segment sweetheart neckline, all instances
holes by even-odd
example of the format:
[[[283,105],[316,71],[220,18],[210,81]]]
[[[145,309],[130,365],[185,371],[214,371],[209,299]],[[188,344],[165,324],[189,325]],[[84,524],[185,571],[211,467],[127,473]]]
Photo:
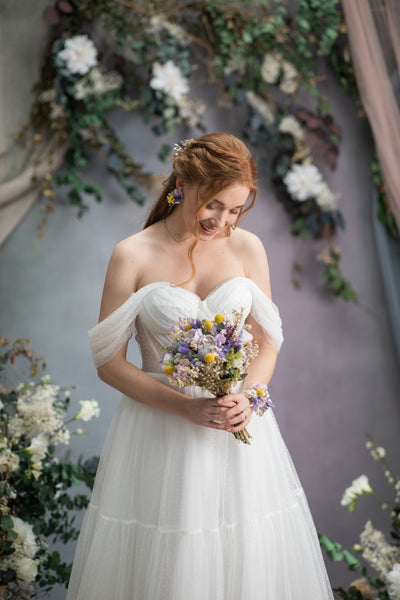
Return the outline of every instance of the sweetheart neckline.
[[[226,284],[234,280],[239,279],[245,279],[246,281],[250,281],[254,283],[250,278],[243,276],[233,276],[222,281],[211,289],[209,293],[203,298],[195,292],[187,289],[181,286],[173,284],[172,282],[166,281],[160,281],[152,282],[141,287],[137,291],[132,293],[131,296],[132,296],[149,287],[164,284],[162,285],[167,285],[174,289],[179,289],[192,295],[199,299],[200,302],[206,302],[210,296],[220,288]]]

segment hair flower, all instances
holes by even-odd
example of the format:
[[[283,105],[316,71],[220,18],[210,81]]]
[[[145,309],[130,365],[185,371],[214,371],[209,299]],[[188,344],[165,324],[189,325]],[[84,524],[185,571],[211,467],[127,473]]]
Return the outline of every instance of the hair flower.
[[[190,146],[195,140],[192,138],[184,140],[182,140],[174,144],[173,151],[173,156],[176,157],[184,151],[188,149]]]

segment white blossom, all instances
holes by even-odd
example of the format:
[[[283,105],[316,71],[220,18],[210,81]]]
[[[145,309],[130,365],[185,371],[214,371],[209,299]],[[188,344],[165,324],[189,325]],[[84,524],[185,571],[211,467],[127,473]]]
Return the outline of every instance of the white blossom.
[[[9,422],[9,432],[11,436],[17,438],[25,435],[32,438],[42,433],[53,441],[58,441],[58,435],[64,428],[63,418],[64,414],[63,408],[55,404],[58,399],[59,387],[45,382],[36,386],[28,385],[20,389],[20,395],[17,401],[17,414]]]
[[[17,517],[13,516],[12,518],[13,522],[13,528],[17,534],[18,537],[16,539],[13,543],[17,553],[21,553],[28,557],[33,558],[37,552],[38,548],[33,530],[32,525],[28,523]]]
[[[341,501],[341,505],[344,506],[352,505],[358,497],[366,493],[372,493],[373,491],[369,484],[369,481],[366,475],[362,475],[352,481],[352,484],[346,489],[344,493]]]
[[[320,171],[313,164],[295,164],[286,174],[283,180],[290,194],[295,200],[302,201],[317,196],[322,192],[324,184]]]
[[[34,582],[36,578],[38,570],[38,561],[36,561],[31,558],[23,557],[15,564],[15,569],[17,578],[20,583],[25,584],[29,584]]]
[[[175,64],[171,59],[163,65],[157,62],[153,64],[153,76],[149,83],[149,84],[154,90],[161,91],[169,95],[177,102],[181,100],[183,96],[189,92],[189,82],[182,74],[181,70]]]
[[[287,133],[291,135],[294,139],[298,140],[302,140],[304,137],[304,131],[299,121],[292,115],[287,116],[283,117],[277,129],[283,133]]]
[[[81,406],[80,410],[75,417],[75,419],[81,419],[84,421],[89,421],[94,417],[98,417],[100,414],[100,409],[96,400],[92,399],[93,400],[88,400],[80,401]]]
[[[58,57],[65,61],[67,69],[69,70],[71,74],[79,74],[84,75],[93,67],[97,65],[97,50],[93,42],[89,39],[87,35],[83,34],[84,35],[78,35],[68,39],[65,42],[65,48],[58,53]]]
[[[337,201],[338,195],[333,193],[324,181],[322,188],[320,192],[316,197],[316,202],[322,209],[326,211],[333,210],[337,210]]]
[[[42,469],[42,461],[45,457],[48,449],[48,438],[42,433],[37,436],[38,437],[33,438],[30,445],[27,449],[30,452],[33,464],[33,474],[36,479],[38,477]]]
[[[185,46],[189,45],[190,41],[184,29],[178,25],[167,20],[164,15],[160,14],[151,17],[149,23],[149,33],[157,33],[164,30],[168,32],[169,35],[177,40],[181,46]]]
[[[89,95],[93,95],[97,96],[109,92],[119,89],[121,86],[123,81],[121,75],[117,72],[111,72],[103,74],[100,69],[96,67],[91,70],[86,76],[82,78],[75,84],[74,97],[78,99],[82,99]]]
[[[387,585],[388,583],[387,590],[391,599],[392,600],[400,600],[400,563],[395,563],[393,569],[386,575]]]
[[[286,61],[281,61],[281,68],[283,72],[282,78],[278,87],[283,91],[288,94],[293,94],[296,90],[299,84],[299,73],[292,64]]]
[[[18,469],[20,461],[19,456],[13,452],[10,448],[3,448],[0,453],[0,470],[3,466],[3,468],[8,469],[11,471],[15,471]]]
[[[271,53],[267,53],[264,57],[261,67],[261,76],[264,81],[271,84],[275,83],[277,80],[281,71],[281,62],[280,57],[276,55]]]
[[[273,112],[268,103],[264,101],[261,97],[257,95],[252,91],[246,91],[246,98],[248,102],[256,112],[258,112],[268,126],[275,122],[275,117]]]

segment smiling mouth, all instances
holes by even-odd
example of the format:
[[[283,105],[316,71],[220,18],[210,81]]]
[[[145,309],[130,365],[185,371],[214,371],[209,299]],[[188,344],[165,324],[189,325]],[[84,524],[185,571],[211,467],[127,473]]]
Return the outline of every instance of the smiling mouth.
[[[218,228],[209,228],[204,225],[205,224],[200,223],[201,228],[203,232],[207,235],[213,235],[218,232]]]

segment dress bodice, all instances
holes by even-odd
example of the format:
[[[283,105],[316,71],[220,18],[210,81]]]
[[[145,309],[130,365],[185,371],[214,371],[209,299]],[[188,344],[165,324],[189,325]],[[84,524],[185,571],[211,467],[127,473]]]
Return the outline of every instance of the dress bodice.
[[[281,323],[278,308],[258,287],[253,281],[245,277],[233,277],[220,283],[203,299],[193,292],[165,281],[151,283],[143,287],[129,297],[126,302],[89,332],[94,360],[97,367],[111,359],[133,334],[140,346],[143,362],[142,369],[151,372],[161,372],[160,359],[162,353],[161,346],[170,343],[171,339],[169,335],[171,329],[181,317],[213,319],[218,312],[231,316],[234,310],[243,310],[243,321],[251,314],[262,327],[270,341],[279,350],[283,339]]]

